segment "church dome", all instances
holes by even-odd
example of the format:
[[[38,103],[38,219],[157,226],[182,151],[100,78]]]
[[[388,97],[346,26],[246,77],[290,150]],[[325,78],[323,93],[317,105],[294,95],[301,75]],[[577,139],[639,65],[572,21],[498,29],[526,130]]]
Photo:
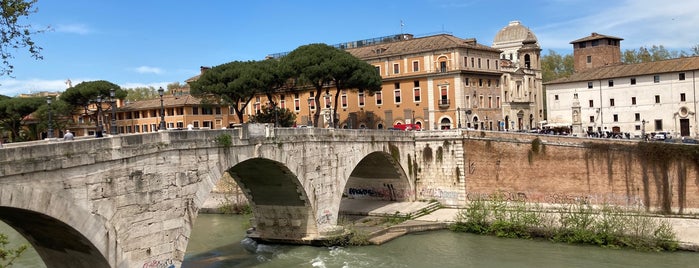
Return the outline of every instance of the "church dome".
[[[493,42],[493,46],[498,46],[499,44],[514,43],[520,43],[526,40],[530,42],[533,41],[538,41],[534,33],[524,26],[518,21],[511,21],[508,25],[500,30],[496,35]]]

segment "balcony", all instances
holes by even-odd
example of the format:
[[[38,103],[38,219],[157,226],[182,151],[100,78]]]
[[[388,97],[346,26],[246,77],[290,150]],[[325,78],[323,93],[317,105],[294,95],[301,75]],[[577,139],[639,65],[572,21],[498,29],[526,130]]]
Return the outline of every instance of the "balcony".
[[[438,102],[438,106],[441,108],[446,108],[450,106],[450,102],[449,99],[439,99]]]

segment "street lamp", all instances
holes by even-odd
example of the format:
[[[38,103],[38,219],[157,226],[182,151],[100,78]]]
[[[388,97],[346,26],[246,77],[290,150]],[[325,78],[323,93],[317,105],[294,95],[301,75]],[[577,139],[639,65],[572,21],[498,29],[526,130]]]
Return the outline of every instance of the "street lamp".
[[[96,137],[103,137],[102,130],[103,132],[103,126],[102,122],[103,120],[101,112],[102,112],[102,107],[101,102],[102,104],[102,96],[100,95],[98,95],[96,100],[97,106],[97,128],[95,134]]]
[[[113,89],[110,89],[110,95],[111,115],[111,121],[110,134],[112,135],[116,135],[118,134],[116,120],[116,106],[115,93],[115,89],[111,88]]]
[[[643,141],[646,141],[645,126],[646,122],[644,118],[642,121],[641,137]]]
[[[313,125],[312,118],[311,109],[311,105],[314,100],[313,97],[309,97],[308,100],[308,108],[309,112],[308,119],[308,126],[312,126]]]
[[[51,139],[52,138],[53,138],[52,118],[52,113],[51,104],[52,100],[51,97],[47,97],[46,100],[48,107],[48,121],[47,138]]]
[[[334,119],[335,115],[333,109],[332,110],[331,99],[332,95],[328,92],[326,90],[326,94],[324,95],[326,102],[326,107],[329,111],[330,113],[330,117],[329,128],[334,128]]]
[[[161,87],[157,90],[160,97],[161,110],[160,113],[160,119],[159,130],[166,130],[166,128],[164,116],[164,108],[163,99],[164,89]]]
[[[457,128],[460,129],[461,129],[462,125],[461,127],[460,112],[460,107],[457,107]]]

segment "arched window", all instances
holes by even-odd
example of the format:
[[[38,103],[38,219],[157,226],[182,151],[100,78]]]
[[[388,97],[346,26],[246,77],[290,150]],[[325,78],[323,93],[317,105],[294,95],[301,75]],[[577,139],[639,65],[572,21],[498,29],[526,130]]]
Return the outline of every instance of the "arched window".
[[[531,67],[531,59],[529,54],[525,54],[524,59],[525,64],[525,68],[530,69]]]
[[[444,130],[451,129],[451,121],[450,119],[445,117],[446,118],[441,119],[440,124],[440,129]]]

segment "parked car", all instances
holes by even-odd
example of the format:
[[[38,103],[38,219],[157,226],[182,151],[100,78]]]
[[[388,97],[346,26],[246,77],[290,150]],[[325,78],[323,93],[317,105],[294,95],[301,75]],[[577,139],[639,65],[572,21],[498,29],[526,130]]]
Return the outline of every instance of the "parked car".
[[[656,140],[663,141],[667,139],[671,139],[672,138],[670,134],[666,132],[658,132],[653,136],[653,140]]]

